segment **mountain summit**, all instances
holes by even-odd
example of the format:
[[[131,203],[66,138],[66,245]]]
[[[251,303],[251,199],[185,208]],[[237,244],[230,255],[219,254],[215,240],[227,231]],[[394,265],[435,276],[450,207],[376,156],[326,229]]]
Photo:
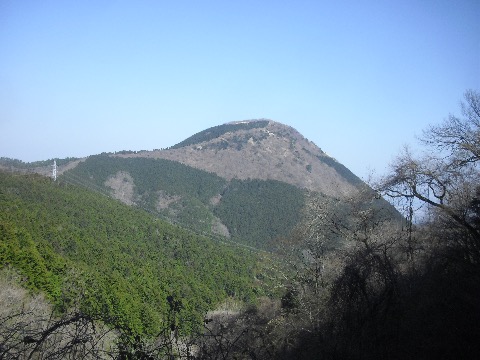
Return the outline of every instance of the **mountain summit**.
[[[362,181],[344,166],[328,155],[312,142],[308,140],[292,127],[268,119],[258,119],[232,122],[210,128],[200,132],[167,149],[118,155],[122,157],[142,157],[173,160],[195,168],[214,173],[227,180],[236,179],[244,180],[248,179],[275,180],[287,183],[297,187],[320,192],[329,196],[342,197],[352,192]]]

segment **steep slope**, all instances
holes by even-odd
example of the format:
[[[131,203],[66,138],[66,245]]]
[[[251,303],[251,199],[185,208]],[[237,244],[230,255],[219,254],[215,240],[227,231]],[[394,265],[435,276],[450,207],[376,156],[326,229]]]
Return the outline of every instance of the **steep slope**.
[[[12,175],[0,171],[0,269],[6,266],[12,266],[20,272],[29,288],[44,291],[49,299],[61,310],[78,301],[84,310],[116,319],[136,332],[154,334],[158,331],[168,311],[167,296],[173,296],[183,303],[182,317],[199,317],[230,295],[247,300],[259,292],[255,281],[256,254],[202,237],[162,221],[146,213],[94,192],[59,181],[55,182],[37,175]]]
[[[210,172],[228,180],[233,179],[250,179],[273,180],[281,181],[302,188],[323,193],[330,196],[341,197],[351,194],[362,181],[352,173],[348,169],[326,154],[312,142],[308,140],[293,128],[274,121],[262,119],[236,122],[226,124],[207,129],[195,135],[168,149],[118,155],[122,157],[140,157],[168,159]]]

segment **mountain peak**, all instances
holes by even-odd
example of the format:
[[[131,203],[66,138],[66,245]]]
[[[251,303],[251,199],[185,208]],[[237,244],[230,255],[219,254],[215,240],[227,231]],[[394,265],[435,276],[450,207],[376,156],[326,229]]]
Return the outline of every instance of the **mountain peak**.
[[[361,180],[334,159],[325,154],[322,150],[291,127],[269,119],[254,119],[248,120],[235,121],[212,127],[193,135],[168,149],[121,155],[123,157],[138,157],[161,158],[176,161],[203,170],[215,173],[220,176],[229,180],[234,178],[245,179],[277,180],[310,190],[318,191],[330,196],[342,197],[354,191]]]

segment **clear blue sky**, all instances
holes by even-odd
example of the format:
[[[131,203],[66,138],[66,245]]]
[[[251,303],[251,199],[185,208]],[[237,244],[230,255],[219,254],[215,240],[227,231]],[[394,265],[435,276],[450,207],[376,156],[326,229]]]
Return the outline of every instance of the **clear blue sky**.
[[[291,125],[362,178],[371,169],[382,172],[403,144],[413,143],[423,128],[459,111],[459,102],[467,88],[480,89],[480,0],[316,1],[224,1],[48,1],[1,0],[0,5],[0,155],[30,161],[96,154],[105,151],[150,149],[168,147],[205,128],[236,120],[267,118]]]

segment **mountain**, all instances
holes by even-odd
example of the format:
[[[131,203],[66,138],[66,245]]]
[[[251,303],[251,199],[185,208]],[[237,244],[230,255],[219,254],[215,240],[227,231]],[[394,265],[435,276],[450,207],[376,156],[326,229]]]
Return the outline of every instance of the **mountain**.
[[[148,151],[123,151],[90,156],[85,159],[58,160],[59,180],[80,185],[115,198],[131,206],[136,206],[164,219],[208,236],[217,235],[245,245],[263,249],[275,248],[276,239],[288,237],[300,221],[308,192],[318,192],[330,198],[341,199],[355,193],[364,183],[345,167],[291,127],[271,120],[261,119],[227,123],[204,130],[167,149]],[[1,159],[0,166],[6,169],[14,167],[45,174],[51,171],[51,162],[41,162],[26,164],[13,160]]]
[[[302,257],[302,265],[314,258],[307,243],[320,239],[321,251],[332,251],[344,245],[339,235],[332,231],[332,225],[355,225],[354,213],[362,213],[373,201],[351,207],[346,200],[365,189],[363,182],[342,165],[292,128],[269,120],[251,120],[220,125],[203,131],[166,150],[106,153],[82,159],[59,159],[57,181],[29,172],[50,173],[52,160],[28,164],[12,159],[0,158],[0,262],[0,278],[13,269],[22,285],[34,291],[41,291],[59,312],[74,308],[93,314],[100,314],[107,323],[130,334],[156,335],[162,327],[175,328],[176,323],[188,324],[185,334],[202,324],[206,312],[228,302],[253,303],[264,295],[286,298],[281,280],[290,262],[281,257],[287,253]],[[276,252],[273,256],[258,249]]]
[[[312,142],[308,140],[292,127],[270,120],[261,119],[233,122],[209,128],[192,136],[168,149],[124,154],[117,155],[124,158],[140,157],[173,160],[205,171],[212,172],[227,180],[236,179],[244,180],[248,179],[275,180],[287,183],[302,189],[320,192],[326,195],[336,197],[342,197],[353,192],[362,181],[344,166],[328,155]]]

